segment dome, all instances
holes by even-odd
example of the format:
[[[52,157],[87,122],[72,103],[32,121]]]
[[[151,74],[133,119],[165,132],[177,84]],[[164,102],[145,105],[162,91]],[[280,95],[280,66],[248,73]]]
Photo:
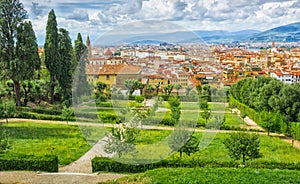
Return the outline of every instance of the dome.
[[[113,56],[113,53],[109,48],[104,52],[104,56],[109,57]]]

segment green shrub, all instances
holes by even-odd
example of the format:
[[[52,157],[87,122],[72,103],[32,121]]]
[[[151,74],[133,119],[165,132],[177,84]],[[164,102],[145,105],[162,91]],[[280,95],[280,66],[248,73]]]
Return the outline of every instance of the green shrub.
[[[135,165],[117,162],[108,158],[104,157],[95,157],[92,161],[92,171],[95,172],[99,171],[110,172],[127,172],[132,173],[143,172],[154,169],[159,168],[180,168],[178,167],[191,168],[203,167],[214,168],[222,167],[235,168],[244,167],[248,168],[265,169],[279,169],[300,170],[300,163],[293,163],[271,162],[272,161],[266,162],[267,161],[261,162],[247,162],[243,164],[241,162],[233,161],[220,161],[186,160],[163,160],[156,163],[141,165]],[[141,159],[136,163],[143,163]]]
[[[0,171],[18,170],[31,171],[39,171],[54,172],[58,172],[58,158],[57,156],[53,156],[45,155],[44,157],[40,157],[24,155],[6,155],[4,156],[0,156]]]

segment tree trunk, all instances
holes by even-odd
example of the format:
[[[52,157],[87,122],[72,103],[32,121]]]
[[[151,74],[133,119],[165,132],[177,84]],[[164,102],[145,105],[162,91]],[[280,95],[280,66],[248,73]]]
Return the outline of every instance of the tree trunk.
[[[21,106],[20,95],[20,85],[18,81],[14,80],[13,79],[14,85],[14,90],[15,96],[16,106]]]
[[[55,79],[53,75],[51,75],[50,78],[50,97],[51,95],[50,103],[53,104],[54,102],[54,93],[55,83],[54,85]]]
[[[243,163],[245,163],[245,155],[244,154],[242,155],[243,159]]]
[[[180,159],[182,159],[182,152],[180,150]]]

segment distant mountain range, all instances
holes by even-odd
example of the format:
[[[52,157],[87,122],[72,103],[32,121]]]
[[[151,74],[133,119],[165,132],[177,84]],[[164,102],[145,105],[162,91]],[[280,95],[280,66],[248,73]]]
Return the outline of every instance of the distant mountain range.
[[[259,33],[254,35],[250,37],[250,41],[257,42],[269,42],[273,40],[279,42],[296,42],[300,41],[300,22],[295,23],[278,27]]]
[[[274,28],[263,32],[255,30],[245,30],[234,32],[226,31],[222,30],[208,31],[185,31],[166,33],[161,33],[141,34],[137,35],[133,34],[125,35],[127,34],[119,35],[108,35],[103,37],[98,41],[99,45],[105,45],[128,44],[140,44],[138,45],[147,44],[149,45],[167,43],[173,44],[194,43],[221,43],[244,42],[270,42],[274,40],[278,42],[296,42],[300,41],[300,22]]]

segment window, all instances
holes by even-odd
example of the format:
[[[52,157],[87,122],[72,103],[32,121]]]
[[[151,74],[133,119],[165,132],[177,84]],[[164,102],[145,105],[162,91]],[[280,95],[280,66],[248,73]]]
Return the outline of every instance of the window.
[[[109,80],[110,78],[110,76],[108,75],[106,75],[106,80]]]

